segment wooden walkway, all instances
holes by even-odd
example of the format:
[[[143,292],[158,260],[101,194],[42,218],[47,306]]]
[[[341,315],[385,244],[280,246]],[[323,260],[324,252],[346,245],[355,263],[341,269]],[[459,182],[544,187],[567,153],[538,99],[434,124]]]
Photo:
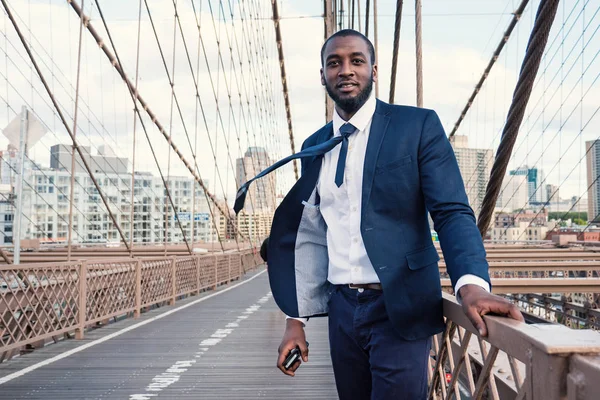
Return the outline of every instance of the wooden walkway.
[[[146,313],[139,320],[128,319],[91,332],[83,341],[70,340],[50,346],[0,365],[0,399],[199,399],[337,399],[329,356],[326,319],[312,319],[307,329],[307,338],[311,344],[309,362],[301,367],[294,378],[286,377],[275,367],[277,350],[284,329],[285,319],[270,296],[267,274],[262,271],[213,292],[208,292],[176,304]]]

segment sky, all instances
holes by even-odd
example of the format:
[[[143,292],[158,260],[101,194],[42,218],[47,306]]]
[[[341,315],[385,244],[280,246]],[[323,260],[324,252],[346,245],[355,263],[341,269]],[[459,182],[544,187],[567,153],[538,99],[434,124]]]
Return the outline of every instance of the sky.
[[[99,14],[98,3],[105,17],[122,65],[133,83],[138,70],[138,90],[183,156],[193,164],[195,154],[199,172],[217,198],[227,197],[231,206],[235,190],[235,162],[249,146],[266,147],[275,160],[291,153],[285,114],[270,0],[212,0],[176,1],[181,28],[174,18],[173,0],[147,0],[150,15],[142,1],[139,48],[139,66],[136,70],[139,2],[134,0],[86,0],[83,8],[106,45],[111,44]],[[574,0],[561,2],[509,168],[530,165],[543,169],[548,182],[559,186],[561,198],[585,195],[587,184],[584,157],[585,141],[597,139],[600,126],[596,112],[600,103],[600,90],[596,80],[600,73],[598,28],[600,24],[599,6],[597,1]],[[424,107],[436,110],[446,130],[450,132],[521,1],[507,0],[423,0],[423,43]],[[164,175],[190,175],[147,114],[142,117],[149,141],[139,121],[135,122],[130,93],[87,31],[82,35],[77,139],[96,153],[103,144],[132,163],[135,131],[135,169],[158,173],[155,156]],[[319,54],[323,39],[322,1],[279,0],[281,27],[296,150],[306,138],[325,123],[324,92],[319,80]],[[13,0],[8,2],[72,128],[75,107],[80,19],[64,0]],[[30,156],[42,165],[49,165],[49,146],[70,141],[5,13],[0,19],[0,126],[6,126],[25,103],[48,128],[46,136],[30,150]],[[539,1],[531,1],[457,134],[468,135],[470,147],[496,149],[499,141]],[[416,93],[414,1],[404,1],[395,103],[416,106]],[[380,100],[388,101],[396,0],[378,0],[378,58]],[[291,165],[279,173],[276,191],[284,194],[294,182]],[[160,49],[148,16],[152,17]],[[361,2],[361,15],[364,19],[365,0]],[[6,148],[7,141],[1,137],[0,148]],[[374,41],[372,21],[369,36]],[[349,26],[345,15],[343,27]]]

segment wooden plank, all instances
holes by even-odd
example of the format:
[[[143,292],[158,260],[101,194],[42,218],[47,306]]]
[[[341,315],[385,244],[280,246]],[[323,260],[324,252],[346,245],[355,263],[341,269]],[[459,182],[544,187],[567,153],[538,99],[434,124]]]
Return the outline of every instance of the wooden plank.
[[[275,399],[331,399],[337,397],[329,355],[326,318],[313,318],[307,329],[310,351],[309,362],[301,367],[295,378],[286,377],[275,366],[278,346],[284,329],[285,318],[270,296],[262,304],[269,291],[267,274],[262,275],[240,287],[221,294],[58,361],[1,385],[2,397],[37,399],[60,398],[86,398],[127,399],[136,394],[154,393],[160,398],[202,398],[235,399],[254,398]],[[68,340],[46,347],[31,354],[1,365],[0,376],[41,361],[94,339],[155,316],[174,307],[164,307],[141,315],[139,319],[128,319],[87,333],[83,341]],[[151,392],[146,390],[152,383],[171,373],[178,374],[178,380],[158,391]],[[178,361],[196,361],[188,368],[173,368]],[[207,339],[221,339],[212,346],[200,345]],[[176,303],[175,307],[196,300],[197,295]],[[233,329],[224,337],[215,337],[225,329]],[[208,348],[200,357],[194,358],[201,348]],[[236,328],[227,328],[231,323],[238,323]]]

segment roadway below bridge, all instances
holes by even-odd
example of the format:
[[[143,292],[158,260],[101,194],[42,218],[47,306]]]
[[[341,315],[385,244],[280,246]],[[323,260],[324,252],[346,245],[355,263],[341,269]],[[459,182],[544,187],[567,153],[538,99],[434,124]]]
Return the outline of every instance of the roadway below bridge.
[[[327,321],[323,318],[313,319],[307,328],[307,336],[311,344],[310,362],[303,366],[294,378],[286,377],[275,367],[277,350],[284,329],[285,317],[277,307],[270,293],[267,274],[263,268],[256,273],[249,274],[241,281],[178,302],[173,306],[162,307],[145,313],[138,319],[126,319],[86,333],[85,340],[69,340],[50,345],[0,365],[0,399],[184,399],[239,399],[254,398],[277,399],[328,399],[337,398],[329,355],[327,335]]]

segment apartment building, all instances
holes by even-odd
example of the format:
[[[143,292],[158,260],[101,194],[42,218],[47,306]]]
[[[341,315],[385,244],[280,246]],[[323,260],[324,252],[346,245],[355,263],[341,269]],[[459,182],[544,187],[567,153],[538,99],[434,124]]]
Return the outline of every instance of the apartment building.
[[[468,147],[468,137],[463,135],[456,135],[451,138],[451,142],[465,186],[470,204],[477,216],[480,212],[488,183],[493,163],[493,151],[490,149],[477,149]]]

